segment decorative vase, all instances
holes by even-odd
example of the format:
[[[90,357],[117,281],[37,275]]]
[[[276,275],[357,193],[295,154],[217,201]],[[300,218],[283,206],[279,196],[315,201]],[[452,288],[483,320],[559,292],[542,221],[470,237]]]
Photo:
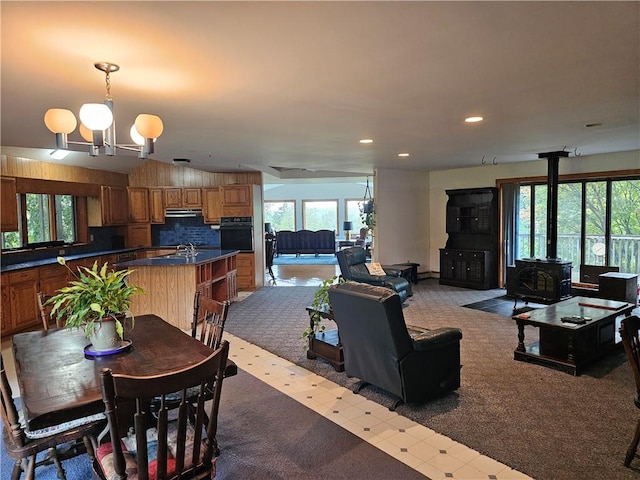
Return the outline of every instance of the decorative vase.
[[[95,351],[106,351],[114,349],[121,345],[121,340],[116,330],[116,323],[112,317],[104,317],[101,321],[94,324],[92,333],[89,337]]]

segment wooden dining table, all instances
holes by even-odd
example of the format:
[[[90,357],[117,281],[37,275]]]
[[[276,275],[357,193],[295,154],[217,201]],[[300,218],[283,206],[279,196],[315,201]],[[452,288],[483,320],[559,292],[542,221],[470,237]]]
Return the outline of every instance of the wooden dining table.
[[[199,341],[155,315],[137,315],[133,327],[130,320],[126,321],[124,338],[133,343],[126,351],[104,356],[85,355],[84,348],[90,343],[81,330],[55,329],[15,334],[12,338],[12,344],[17,376],[27,428],[32,431],[104,411],[99,373],[104,368],[109,368],[116,373],[145,376],[165,373],[193,365],[210,355],[212,350]]]

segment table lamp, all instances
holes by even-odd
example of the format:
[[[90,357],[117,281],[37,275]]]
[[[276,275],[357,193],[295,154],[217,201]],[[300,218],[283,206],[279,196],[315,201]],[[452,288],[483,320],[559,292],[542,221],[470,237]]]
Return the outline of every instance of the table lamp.
[[[350,232],[353,228],[353,223],[350,221],[347,221],[343,222],[343,229],[345,232],[345,237],[348,242],[350,239]]]

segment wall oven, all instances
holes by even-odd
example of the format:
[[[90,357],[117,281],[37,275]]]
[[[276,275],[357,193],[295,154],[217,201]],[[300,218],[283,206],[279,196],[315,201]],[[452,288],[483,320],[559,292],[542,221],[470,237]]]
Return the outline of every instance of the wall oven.
[[[221,217],[220,222],[220,248],[223,250],[237,250],[241,252],[253,252],[254,248],[253,241],[253,221],[252,217]]]

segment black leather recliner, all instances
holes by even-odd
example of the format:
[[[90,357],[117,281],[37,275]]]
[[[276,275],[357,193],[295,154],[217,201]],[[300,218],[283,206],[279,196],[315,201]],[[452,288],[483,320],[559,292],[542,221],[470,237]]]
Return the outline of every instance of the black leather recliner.
[[[425,331],[412,337],[408,332],[404,319],[400,297],[390,289],[354,282],[348,282],[332,286],[329,291],[330,302],[343,348],[345,372],[349,376],[360,378],[363,383],[356,388],[356,394],[364,384],[374,385],[400,398],[390,409],[394,409],[401,400],[407,403],[420,403],[456,389],[460,386],[460,340],[463,334],[459,328],[441,328]]]
[[[371,275],[366,266],[366,251],[360,247],[350,247],[335,253],[340,267],[342,277],[346,280],[350,280],[367,284],[386,287],[396,291],[404,303],[411,294],[411,287],[409,281],[400,276],[400,272],[384,265],[383,268],[387,274],[383,276]]]

